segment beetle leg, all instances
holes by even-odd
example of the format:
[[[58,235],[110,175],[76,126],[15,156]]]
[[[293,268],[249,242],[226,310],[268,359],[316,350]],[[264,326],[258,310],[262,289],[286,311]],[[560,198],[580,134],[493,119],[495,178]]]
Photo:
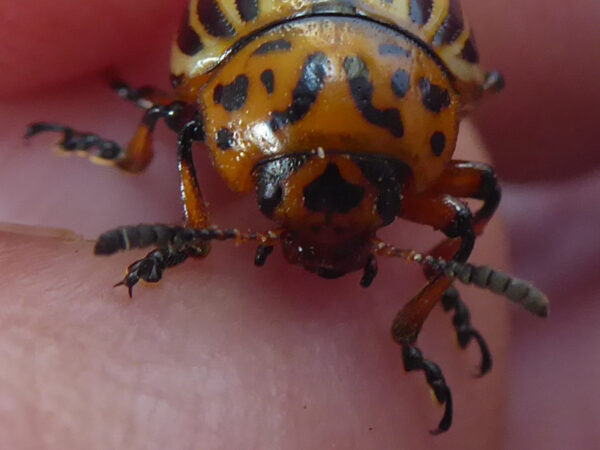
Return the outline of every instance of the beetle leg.
[[[475,235],[471,211],[466,205],[450,195],[444,194],[432,193],[428,192],[411,195],[405,195],[402,206],[401,217],[414,222],[430,225],[437,230],[441,230],[450,238],[457,238],[458,247],[451,259],[463,262],[467,260],[474,246]]]
[[[504,89],[505,85],[505,80],[502,74],[496,70],[492,70],[486,74],[483,86],[483,88],[486,92],[499,93]]]
[[[458,292],[455,287],[449,287],[442,296],[442,304],[446,313],[454,310],[453,323],[456,333],[459,346],[464,350],[474,337],[479,346],[482,356],[480,367],[480,376],[486,374],[492,368],[492,361],[489,349],[485,341],[479,332],[471,327],[470,314],[466,304],[462,301]]]
[[[202,124],[198,121],[192,121],[184,125],[178,136],[178,167],[180,175],[180,190],[183,203],[185,222],[185,227],[196,228],[204,228],[208,226],[209,219],[208,208],[198,183],[191,150],[194,142],[204,140],[204,135]]]
[[[484,204],[473,214],[473,227],[476,235],[480,235],[488,222],[497,209],[501,198],[501,191],[495,173],[491,167],[483,163],[457,160],[451,162],[436,182],[427,192],[436,193],[446,193],[456,197],[471,198],[482,200]],[[480,333],[471,327],[469,310],[460,297],[458,291],[452,287],[442,296],[442,303],[446,311],[455,310],[453,324],[456,329],[459,346],[464,349],[473,338],[478,342],[482,356],[479,374],[483,375],[491,369],[492,362],[490,353],[487,345]],[[457,239],[449,239],[441,242],[428,253],[435,258],[452,259],[459,249],[460,243]],[[426,277],[430,278],[434,275],[425,268]]]
[[[118,78],[110,82],[110,87],[116,92],[118,96],[124,100],[132,102],[142,109],[149,109],[153,106],[159,104],[165,106],[173,102],[174,98],[172,95],[152,86],[144,86],[140,88],[133,88]]]
[[[268,257],[270,256],[274,249],[274,246],[270,245],[259,245],[256,252],[255,259],[255,264],[257,267],[261,267],[265,265],[266,262]]]
[[[431,188],[427,190],[428,193],[447,194],[461,198],[471,198],[483,201],[483,205],[474,213],[473,218],[474,228],[476,235],[481,234],[486,224],[496,211],[501,199],[501,191],[495,174],[492,168],[484,163],[453,160]],[[447,259],[452,255],[438,255]]]
[[[164,270],[182,263],[189,257],[205,257],[209,250],[209,243],[214,240],[222,241],[229,240],[234,240],[239,243],[256,242],[264,249],[264,258],[272,248],[272,243],[280,238],[281,230],[274,230],[263,233],[243,233],[236,229],[200,228],[190,228],[157,224],[153,225],[142,224],[135,226],[118,228],[104,233],[97,240],[94,251],[98,255],[108,255],[113,254],[120,250],[127,250],[155,245],[159,247],[152,251],[143,258],[130,265],[123,280],[114,286],[127,286],[131,297],[133,287],[140,279],[154,283],[160,281]]]
[[[78,152],[84,156],[92,158],[99,162],[113,163],[122,157],[123,150],[116,142],[102,138],[95,134],[91,133],[77,131],[70,127],[52,123],[39,122],[28,125],[24,138],[28,139],[42,132],[58,132],[63,134],[62,138],[58,145],[63,151],[70,152]],[[91,154],[90,150],[96,148],[96,153]]]
[[[365,288],[369,287],[372,283],[377,274],[378,270],[377,260],[373,254],[368,262],[364,269],[363,273],[363,277],[361,278],[360,285]]]
[[[438,403],[446,405],[445,413],[436,430],[431,433],[436,434],[448,430],[452,422],[452,399],[450,389],[446,384],[440,368],[434,363],[424,359],[421,352],[413,345],[424,322],[433,307],[451,284],[451,279],[444,276],[438,276],[427,284],[397,315],[392,326],[392,335],[395,341],[403,346],[403,355],[405,371],[424,370],[428,385],[433,389]]]
[[[436,429],[431,431],[431,434],[438,434],[447,431],[450,427],[452,423],[453,413],[453,405],[451,392],[445,381],[444,377],[441,370],[438,365],[431,361],[424,359],[422,352],[414,346],[402,344],[404,369],[408,372],[415,370],[422,370],[425,374],[426,379],[428,384],[432,389],[437,400],[441,405],[445,404],[445,411],[443,416]]]
[[[135,262],[128,267],[124,279],[114,286],[126,286],[128,289],[129,297],[132,297],[133,288],[138,282],[141,279],[147,282],[154,283],[158,282],[162,277],[163,271],[166,269],[182,263],[187,259],[189,255],[187,251],[175,249],[168,247],[153,250],[143,258]]]
[[[206,228],[209,223],[209,217],[208,208],[198,183],[197,177],[192,154],[192,146],[195,141],[201,141],[205,138],[202,124],[199,120],[195,120],[188,123],[183,127],[178,136],[178,168],[180,176],[180,192],[183,203],[185,226],[192,228]],[[198,246],[201,250],[194,253],[194,257],[204,257],[210,252],[210,242],[206,241],[198,244]]]
[[[192,121],[185,125],[179,134],[178,143],[178,162],[180,177],[180,189],[183,202],[186,227],[199,228],[207,227],[208,221],[208,210],[197,181],[191,150],[194,141],[203,139],[202,125]],[[133,286],[141,279],[147,282],[156,283],[162,278],[162,273],[166,269],[182,263],[190,256],[197,257],[204,257],[210,252],[210,241],[201,241],[197,243],[180,246],[168,245],[154,250],[128,267],[125,278],[115,286],[123,285],[127,287],[131,298]],[[128,241],[131,237],[124,233],[122,237]]]
[[[136,173],[145,170],[153,158],[152,137],[156,124],[160,119],[164,119],[169,127],[179,132],[185,124],[195,119],[197,115],[197,109],[195,105],[177,101],[170,101],[166,95],[150,88],[133,89],[120,82],[112,84],[122,98],[132,101],[146,110],[141,123],[133,137],[126,148],[121,147],[114,141],[102,138],[94,133],[81,132],[67,126],[53,123],[39,122],[29,125],[25,134],[26,139],[43,132],[57,132],[62,133],[62,138],[58,144],[59,148],[68,152],[75,152],[80,155],[89,158],[93,162],[114,165],[127,172]]]

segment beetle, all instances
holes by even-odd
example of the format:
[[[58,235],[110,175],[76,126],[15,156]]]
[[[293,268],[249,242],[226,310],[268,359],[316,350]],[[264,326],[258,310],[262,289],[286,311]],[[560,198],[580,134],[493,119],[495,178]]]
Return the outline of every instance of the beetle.
[[[418,0],[392,1],[370,0],[191,0],[173,44],[170,93],[148,87],[136,89],[118,80],[111,83],[118,95],[145,110],[141,124],[127,146],[59,124],[40,122],[29,125],[26,138],[42,132],[62,132],[61,148],[132,173],[142,172],[152,160],[152,134],[160,119],[178,134],[177,153],[185,222],[180,226],[158,224],[121,227],[102,234],[96,242],[95,254],[106,255],[127,249],[156,246],[151,252],[128,267],[125,278],[119,284],[131,291],[139,281],[159,282],[165,270],[192,258],[206,258],[212,241],[233,240],[258,243],[255,264],[262,267],[278,242],[287,261],[325,278],[335,278],[362,269],[361,285],[368,288],[377,274],[377,257],[395,257],[422,264],[428,283],[397,315],[392,326],[392,338],[402,346],[405,371],[421,370],[445,412],[434,434],[448,430],[452,422],[452,394],[438,365],[426,359],[415,344],[422,325],[437,301],[455,314],[453,322],[460,348],[476,340],[482,353],[480,369],[482,376],[491,369],[491,356],[485,340],[470,324],[469,312],[452,283],[456,280],[491,290],[525,306],[530,312],[545,318],[549,303],[544,294],[528,283],[487,267],[467,263],[476,239],[499,206],[501,192],[493,169],[484,163],[453,160],[460,119],[486,94],[500,91],[505,81],[497,71],[485,73],[481,68],[473,34],[457,0]],[[197,141],[207,145],[214,167],[234,192],[256,192],[259,210],[278,226],[261,233],[211,227],[207,205],[198,184],[191,149]],[[398,218],[430,226],[443,232],[447,238],[426,254],[394,247],[378,239],[375,232]],[[482,199],[482,206],[473,213],[462,198]]]

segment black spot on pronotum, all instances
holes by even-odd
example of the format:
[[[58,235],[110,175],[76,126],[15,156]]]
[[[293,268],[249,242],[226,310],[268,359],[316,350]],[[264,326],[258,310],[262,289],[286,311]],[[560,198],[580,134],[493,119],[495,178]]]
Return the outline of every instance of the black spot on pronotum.
[[[445,149],[446,145],[446,136],[441,132],[437,131],[431,136],[430,143],[432,152],[436,156],[440,156]]]
[[[197,12],[200,22],[209,34],[216,37],[231,37],[236,34],[235,30],[222,11],[217,0],[202,0],[197,2]]]
[[[391,85],[393,93],[399,98],[403,98],[407,93],[410,87],[410,76],[405,70],[399,69],[401,70],[396,71],[393,76],[391,81]]]
[[[442,109],[450,106],[451,101],[450,96],[448,91],[432,83],[427,78],[421,78],[419,81],[419,86],[422,93],[422,100],[425,107],[429,110],[435,113],[440,113]]]
[[[286,111],[274,111],[269,124],[272,130],[276,131],[289,124],[292,124],[302,119],[309,111],[311,107],[316,101],[319,94],[323,87],[329,61],[324,52],[318,52],[309,56],[305,61],[300,78],[292,94],[292,102]]]
[[[398,45],[394,44],[381,44],[379,47],[379,54],[382,56],[395,56],[408,58],[412,57],[410,51]]]
[[[330,163],[327,167],[324,173],[303,189],[305,206],[311,211],[322,212],[329,214],[338,213],[344,214],[359,205],[363,198],[365,192],[363,187],[348,183],[341,175],[337,165]]]
[[[410,5],[410,17],[413,22],[419,25],[425,25],[429,20],[433,7],[434,0],[411,0]]]
[[[258,0],[236,0],[236,6],[242,20],[246,22],[252,21],[258,17],[259,11],[258,4]]]
[[[283,196],[283,186],[287,179],[310,158],[306,155],[289,155],[284,157],[280,157],[260,163],[253,171],[256,180],[257,198],[260,210],[267,216],[271,217],[282,200]]]
[[[376,205],[377,211],[382,219],[384,225],[391,224],[400,212],[402,205],[402,191],[411,173],[410,168],[404,163],[393,158],[384,158],[366,155],[352,156],[352,158],[367,179],[378,191],[378,195]]]
[[[462,10],[458,0],[449,0],[449,10],[447,16],[434,37],[433,42],[434,47],[454,42],[464,30],[464,24]]]
[[[283,39],[277,39],[279,40],[270,41],[263,44],[258,47],[253,53],[253,55],[265,55],[277,51],[288,51],[293,47],[290,41]]]
[[[462,58],[471,63],[475,64],[479,62],[479,56],[476,47],[475,41],[473,35],[471,35],[464,45],[463,49],[461,53]]]
[[[213,95],[213,100],[215,104],[220,104],[222,100],[223,93],[223,89],[224,89],[223,85],[219,84],[214,88]]]
[[[199,35],[196,32],[191,26],[189,22],[189,10],[186,9],[177,34],[177,45],[181,52],[189,56],[193,56],[201,50],[203,49],[203,45]]]
[[[232,83],[224,86],[219,84],[215,88],[213,92],[213,99],[216,104],[220,104],[228,111],[236,111],[243,107],[246,102],[248,93],[249,81],[247,75],[239,75]]]
[[[274,91],[275,83],[273,71],[270,69],[266,69],[268,70],[263,71],[261,75],[261,81],[267,92],[270,96]]]
[[[226,128],[221,128],[218,132],[216,138],[216,142],[218,147],[222,150],[229,150],[233,145],[233,139],[234,137],[232,132]]]
[[[346,57],[343,64],[348,80],[350,87],[350,91],[356,105],[365,119],[372,124],[389,130],[393,136],[400,138],[404,135],[404,130],[402,121],[398,110],[394,108],[381,110],[372,105],[372,100],[374,87],[370,80],[370,76],[369,71],[364,61],[358,57]]]

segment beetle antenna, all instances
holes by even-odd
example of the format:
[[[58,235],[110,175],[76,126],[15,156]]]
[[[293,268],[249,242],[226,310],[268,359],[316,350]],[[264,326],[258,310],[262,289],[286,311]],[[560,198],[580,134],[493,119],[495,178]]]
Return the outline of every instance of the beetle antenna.
[[[425,267],[438,275],[444,275],[457,280],[467,285],[472,284],[480,288],[486,289],[503,296],[516,303],[520,304],[530,312],[540,317],[548,317],[549,300],[545,294],[528,282],[514,277],[501,271],[485,266],[481,266],[438,258],[411,250],[399,249],[379,241],[376,241],[375,253],[382,256],[397,257],[409,262],[415,262]]]

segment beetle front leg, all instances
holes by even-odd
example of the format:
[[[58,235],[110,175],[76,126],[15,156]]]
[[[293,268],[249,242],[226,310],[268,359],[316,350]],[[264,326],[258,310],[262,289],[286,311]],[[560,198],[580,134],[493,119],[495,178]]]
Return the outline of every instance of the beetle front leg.
[[[153,250],[143,258],[135,262],[128,267],[124,279],[114,286],[124,286],[128,288],[128,292],[130,299],[132,296],[133,287],[141,280],[151,283],[156,283],[162,279],[162,275],[165,269],[175,266],[184,262],[189,256],[188,252],[184,250],[179,250],[168,247]]]
[[[178,136],[178,164],[180,176],[180,191],[182,196],[185,220],[185,227],[194,228],[206,228],[208,224],[208,210],[198,183],[191,151],[193,143],[203,139],[202,123],[192,121],[185,125]],[[133,286],[141,279],[147,282],[156,283],[160,280],[165,269],[173,267],[182,263],[189,257],[204,257],[210,252],[210,241],[199,241],[194,243],[181,246],[168,245],[154,250],[128,267],[125,278],[114,286],[127,286],[131,298]],[[130,238],[125,231],[122,236],[129,246]]]

